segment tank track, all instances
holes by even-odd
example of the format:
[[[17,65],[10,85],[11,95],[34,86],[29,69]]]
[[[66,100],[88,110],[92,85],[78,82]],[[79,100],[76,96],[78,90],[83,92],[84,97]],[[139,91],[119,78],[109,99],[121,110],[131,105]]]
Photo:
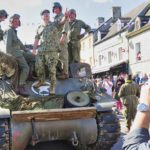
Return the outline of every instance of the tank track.
[[[120,135],[120,127],[119,120],[116,115],[113,111],[109,111],[107,112],[97,112],[96,121],[97,121],[98,133],[98,137],[96,143],[95,143],[91,145],[87,145],[86,148],[82,145],[80,148],[76,149],[78,150],[86,150],[84,149],[89,150],[111,150],[112,146],[116,143],[118,138]]]
[[[0,150],[10,150],[10,134],[9,127],[10,129],[9,119],[0,119]]]
[[[109,111],[107,112],[98,112],[97,115],[98,134],[97,144],[98,150],[100,149],[105,150],[110,150],[112,146],[116,143],[118,138],[120,135],[120,127],[119,120],[116,115],[113,111]]]

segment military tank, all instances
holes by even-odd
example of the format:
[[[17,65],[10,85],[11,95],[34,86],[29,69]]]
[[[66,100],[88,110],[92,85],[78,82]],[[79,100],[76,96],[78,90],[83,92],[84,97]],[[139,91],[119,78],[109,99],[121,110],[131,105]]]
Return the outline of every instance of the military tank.
[[[110,150],[113,145],[117,140],[120,135],[120,127],[118,119],[115,113],[112,109],[113,105],[114,107],[115,100],[110,96],[100,89],[98,89],[91,79],[91,70],[89,65],[84,63],[77,64],[72,64],[70,67],[70,79],[60,80],[58,78],[56,85],[56,95],[49,95],[49,81],[47,80],[43,86],[38,89],[34,89],[34,84],[38,81],[28,81],[26,87],[30,96],[28,97],[23,97],[17,94],[12,90],[10,80],[9,78],[0,78],[0,146],[0,150],[33,150],[31,149],[47,150],[51,149],[56,150],[64,149],[95,150]]]

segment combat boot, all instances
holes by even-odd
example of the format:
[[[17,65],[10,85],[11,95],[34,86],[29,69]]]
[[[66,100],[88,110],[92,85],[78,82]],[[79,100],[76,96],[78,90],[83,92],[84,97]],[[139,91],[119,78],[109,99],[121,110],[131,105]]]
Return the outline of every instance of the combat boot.
[[[38,88],[46,83],[44,82],[46,81],[40,80],[32,87],[37,88]]]
[[[50,86],[50,94],[55,95],[55,86]]]
[[[29,95],[24,85],[20,85],[18,89],[18,94],[19,94],[25,97],[28,97]]]

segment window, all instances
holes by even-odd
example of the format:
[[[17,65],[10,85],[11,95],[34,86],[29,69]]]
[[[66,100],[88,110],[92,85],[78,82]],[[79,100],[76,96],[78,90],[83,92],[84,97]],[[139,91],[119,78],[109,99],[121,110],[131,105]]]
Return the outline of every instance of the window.
[[[99,66],[103,65],[102,64],[102,55],[99,55]]]
[[[110,52],[112,51],[108,52],[108,63],[112,63],[112,52]]]
[[[140,43],[136,43],[135,46],[135,51],[136,57],[136,61],[140,61],[141,59],[141,44]]]
[[[101,38],[101,32],[99,30],[98,35],[98,39],[100,42]]]
[[[92,46],[91,43],[92,45],[91,41],[91,37],[89,40],[89,48],[93,47]]]
[[[94,41],[95,43],[98,39],[98,32],[95,32],[94,35]]]
[[[119,60],[122,60],[123,58],[123,50],[121,46],[118,50],[119,58]]]
[[[89,58],[90,65],[94,64],[92,62],[92,57]]]

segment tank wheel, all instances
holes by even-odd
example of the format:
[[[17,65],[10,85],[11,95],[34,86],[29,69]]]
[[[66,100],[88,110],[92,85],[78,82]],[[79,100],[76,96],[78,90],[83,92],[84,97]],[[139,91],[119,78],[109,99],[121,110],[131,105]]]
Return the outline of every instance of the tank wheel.
[[[74,107],[83,107],[91,105],[90,104],[90,99],[88,95],[82,92],[78,91],[74,91],[67,93],[64,98],[65,102],[64,103],[65,106],[63,106],[67,108]]]
[[[10,141],[9,126],[9,120],[7,119],[0,119],[0,150],[9,150],[10,149],[9,145]]]
[[[118,138],[120,135],[120,127],[119,120],[116,115],[113,111],[108,111],[110,112],[98,112],[97,115],[97,123],[99,131],[98,136],[97,143],[98,149],[109,150],[110,150],[113,145],[114,144],[116,143]]]

